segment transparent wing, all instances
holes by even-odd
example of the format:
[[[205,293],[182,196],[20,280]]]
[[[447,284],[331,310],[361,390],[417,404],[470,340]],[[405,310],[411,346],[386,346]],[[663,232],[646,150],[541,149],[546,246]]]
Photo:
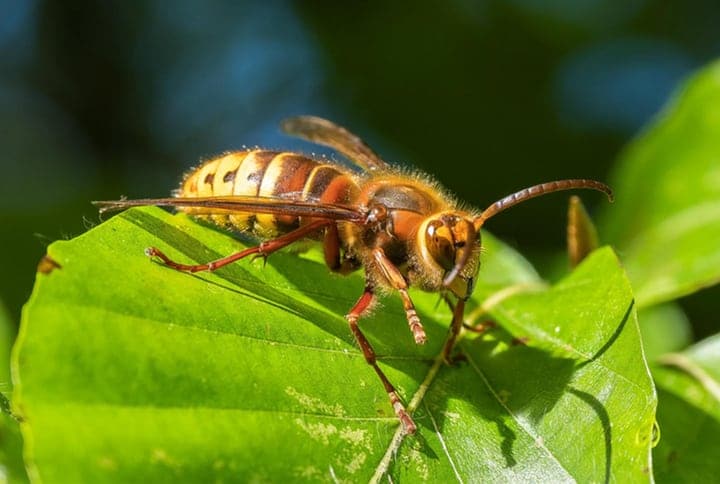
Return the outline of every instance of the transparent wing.
[[[387,169],[389,165],[384,161],[358,137],[342,127],[320,117],[306,115],[288,118],[282,121],[281,128],[285,133],[333,148],[359,167],[365,171]]]

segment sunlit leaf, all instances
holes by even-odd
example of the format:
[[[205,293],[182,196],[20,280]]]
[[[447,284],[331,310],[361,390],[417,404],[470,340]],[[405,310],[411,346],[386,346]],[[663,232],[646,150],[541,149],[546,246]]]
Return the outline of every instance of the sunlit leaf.
[[[720,153],[720,63],[715,63],[690,79],[652,125],[629,146],[617,167],[612,183],[616,193],[616,203],[608,209],[600,231],[603,239],[610,241],[617,246],[634,287],[638,303],[642,307],[677,298],[720,281]]]
[[[399,462],[411,462],[416,452],[437,457],[421,465],[404,467],[399,475],[413,479],[439,476],[449,463],[453,474],[462,480],[543,482],[578,481],[603,481],[619,475],[624,481],[647,480],[651,472],[648,461],[650,438],[655,406],[653,387],[642,359],[633,298],[624,275],[611,251],[603,249],[592,256],[570,276],[548,291],[520,294],[505,299],[490,310],[493,318],[514,335],[470,339],[460,344],[468,361],[459,368],[441,372],[427,395],[425,407],[427,428],[435,433],[427,438],[427,444],[411,443],[400,451]]]
[[[632,293],[619,263],[609,248],[594,253],[571,275],[549,290],[543,287],[525,260],[488,236],[477,294],[468,311],[476,321],[489,316],[502,326],[483,335],[468,335],[459,344],[464,358],[450,368],[439,361],[450,312],[435,294],[413,293],[430,341],[423,347],[414,345],[398,298],[390,297],[361,325],[379,355],[380,365],[414,411],[418,434],[398,440],[398,424],[381,385],[356,346],[343,316],[363,289],[362,276],[335,277],[318,261],[284,253],[273,255],[264,268],[262,260],[239,262],[210,274],[183,274],[146,259],[142,250],[151,244],[182,260],[206,261],[238,249],[238,242],[224,234],[155,208],[127,211],[74,240],[54,243],[47,253],[60,267],[39,276],[32,297],[25,309],[19,342],[14,353],[14,408],[22,417],[29,468],[46,482],[101,482],[339,480],[362,481],[388,473],[396,480],[460,478],[465,481],[492,481],[500,479],[604,481],[616,475],[635,482],[650,479],[649,446],[656,399],[641,350]]]

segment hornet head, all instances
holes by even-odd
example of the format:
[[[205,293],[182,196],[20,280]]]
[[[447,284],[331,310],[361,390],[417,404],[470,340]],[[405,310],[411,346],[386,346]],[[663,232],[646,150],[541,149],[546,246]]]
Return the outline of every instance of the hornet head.
[[[425,219],[419,228],[416,237],[418,252],[416,256],[417,271],[421,276],[420,286],[433,291],[449,290],[459,298],[468,298],[472,291],[473,281],[479,267],[480,245],[481,245],[480,234],[476,229],[472,218],[468,217],[466,213],[455,211],[437,213]]]

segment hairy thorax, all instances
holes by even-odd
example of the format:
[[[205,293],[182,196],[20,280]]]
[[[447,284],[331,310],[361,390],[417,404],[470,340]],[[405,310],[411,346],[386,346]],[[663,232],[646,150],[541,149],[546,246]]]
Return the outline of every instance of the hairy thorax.
[[[357,200],[357,204],[377,213],[377,223],[354,231],[353,237],[357,238],[363,247],[369,251],[376,248],[381,248],[392,262],[404,269],[408,262],[409,250],[419,226],[428,215],[441,211],[448,206],[448,202],[437,195],[437,191],[429,191],[427,182],[393,175],[379,177],[364,185]]]

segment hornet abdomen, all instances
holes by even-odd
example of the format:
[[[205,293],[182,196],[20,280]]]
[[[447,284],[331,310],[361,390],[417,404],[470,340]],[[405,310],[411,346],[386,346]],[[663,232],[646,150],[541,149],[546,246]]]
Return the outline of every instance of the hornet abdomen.
[[[175,194],[178,197],[230,197],[235,196],[268,197],[329,203],[350,204],[357,198],[359,188],[352,176],[337,165],[323,164],[310,158],[294,153],[255,149],[230,153],[204,163],[189,173]],[[301,221],[299,216],[266,214],[219,210],[210,213],[205,209],[180,207],[183,212],[241,231],[250,232],[264,238],[286,233],[300,226]]]

